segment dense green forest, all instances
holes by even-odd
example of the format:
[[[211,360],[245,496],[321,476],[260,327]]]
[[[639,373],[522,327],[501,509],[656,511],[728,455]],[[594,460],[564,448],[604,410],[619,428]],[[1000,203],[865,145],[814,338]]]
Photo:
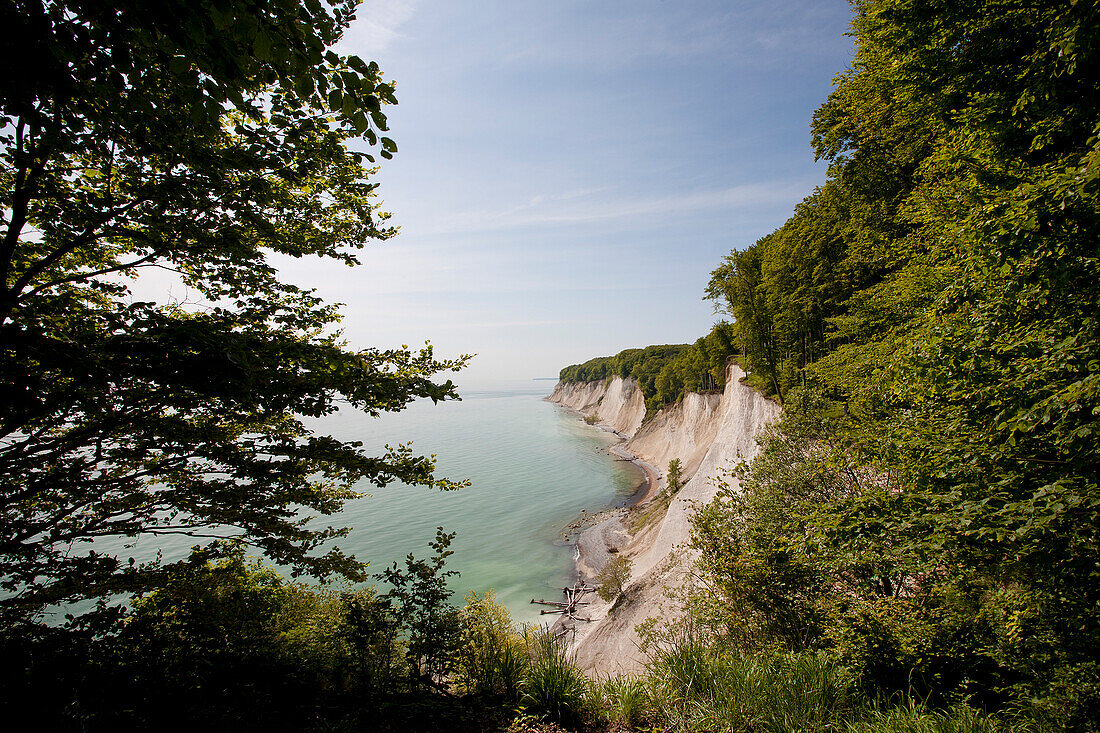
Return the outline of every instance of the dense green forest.
[[[855,3],[856,58],[812,121],[816,155],[831,163],[827,181],[778,230],[727,256],[714,271],[706,293],[731,319],[728,353],[741,354],[753,384],[784,402],[784,420],[764,437],[762,456],[730,477],[724,497],[700,516],[694,534],[708,582],[696,612],[722,642],[739,653],[812,652],[828,653],[874,695],[909,691],[942,705],[964,702],[1001,711],[1024,710],[1053,729],[1094,730],[1100,717],[1100,497],[1096,432],[1100,405],[1100,77],[1096,75],[1100,20],[1095,3],[913,3],[872,0]]]
[[[559,380],[566,382],[592,382],[614,377],[632,378],[638,383],[646,402],[647,414],[652,415],[661,407],[676,401],[686,392],[720,391],[724,388],[728,359],[741,353],[734,326],[724,321],[715,325],[711,332],[692,344],[676,345],[657,345],[625,350],[614,356],[594,358],[582,364],[567,366],[560,371]]]
[[[440,528],[426,560],[413,556],[375,575],[333,546],[341,529],[307,530],[300,513],[335,514],[358,480],[455,488],[402,446],[378,457],[304,427],[344,403],[373,415],[402,408],[415,398],[453,399],[453,385],[432,380],[465,360],[437,361],[430,351],[349,351],[334,331],[335,310],[280,278],[267,259],[270,252],[356,262],[355,249],[394,234],[374,202],[371,163],[396,152],[382,107],[397,101],[376,65],[332,51],[354,16],[355,2],[184,0],[156,3],[17,0],[2,6],[4,68],[24,70],[1,79],[0,263],[0,707],[15,721],[32,709],[42,729],[426,730],[931,731],[1100,731],[1100,497],[1096,432],[1100,405],[1100,8],[1093,2],[853,0],[855,60],[813,119],[812,139],[829,179],[773,234],[738,247],[716,267],[706,293],[730,318],[694,344],[633,349],[562,370],[568,382],[634,376],[651,411],[689,391],[721,390],[729,357],[743,362],[754,385],[783,401],[784,417],[763,436],[760,456],[726,476],[722,494],[694,522],[699,585],[684,598],[691,614],[682,627],[651,628],[652,664],[639,676],[588,680],[551,636],[517,629],[490,594],[452,603],[447,565],[452,537]],[[179,533],[207,543],[180,561],[138,564],[89,548],[88,539]],[[197,310],[133,301],[123,280],[146,267],[169,268],[215,306]],[[269,562],[292,574],[375,582],[324,588],[286,579]],[[348,150],[361,137],[373,153]]]
[[[780,229],[724,259],[707,290],[735,320],[736,338],[756,379],[785,402],[784,421],[765,438],[763,455],[737,475],[743,494],[733,491],[701,517],[696,536],[713,587],[706,613],[736,647],[826,651],[874,690],[913,689],[943,703],[964,701],[1000,711],[1027,708],[1056,729],[1095,730],[1100,718],[1100,493],[1097,483],[1100,356],[1100,8],[1094,3],[916,3],[870,0],[855,3],[856,58],[812,121],[816,154],[831,163],[828,180]]]

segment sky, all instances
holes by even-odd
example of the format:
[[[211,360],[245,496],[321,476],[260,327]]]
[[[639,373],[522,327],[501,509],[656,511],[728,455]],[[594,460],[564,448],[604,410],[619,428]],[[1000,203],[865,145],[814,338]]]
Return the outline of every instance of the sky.
[[[455,380],[460,387],[555,376],[563,366],[649,344],[693,342],[720,317],[702,296],[711,272],[729,251],[747,246],[784,223],[796,203],[825,181],[826,166],[813,160],[809,127],[812,115],[851,60],[850,11],[845,0],[563,0],[532,2],[525,0],[366,0],[338,50],[378,62],[387,79],[395,82],[399,104],[386,110],[399,152],[376,175],[382,207],[402,229],[397,237],[362,250],[361,266],[349,270],[335,263],[296,261],[288,277],[343,305],[343,333],[351,348],[433,345],[438,357],[478,354]]]

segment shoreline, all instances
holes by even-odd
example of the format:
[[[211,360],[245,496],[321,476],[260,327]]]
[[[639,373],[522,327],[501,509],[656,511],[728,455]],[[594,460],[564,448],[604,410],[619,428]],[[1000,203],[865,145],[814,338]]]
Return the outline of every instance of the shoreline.
[[[607,510],[644,505],[655,497],[659,489],[661,478],[659,471],[653,466],[623,447],[632,437],[601,423],[591,424],[585,420],[587,416],[582,412],[566,405],[552,401],[548,395],[542,399],[551,403],[585,421],[589,425],[602,431],[611,433],[619,438],[619,443],[606,448],[607,455],[616,455],[621,459],[634,465],[641,473],[641,477],[635,491],[623,503],[610,506]]]
[[[624,500],[618,498],[607,508],[589,515],[582,510],[582,516],[566,527],[567,531],[575,533],[566,540],[566,545],[574,545],[572,582],[593,581],[614,554],[626,546],[633,537],[622,520],[629,515],[631,509],[646,505],[656,497],[663,488],[662,476],[655,467],[629,451],[625,446],[630,437],[606,425],[597,423],[591,425],[600,430],[612,433],[619,438],[619,443],[606,448],[607,455],[632,464],[640,473],[640,479],[634,493]],[[587,417],[583,412],[551,400],[547,397],[543,399],[556,405],[583,420]],[[552,626],[557,627],[561,619]]]
[[[659,491],[661,476],[655,467],[632,453],[624,447],[628,439],[617,432],[615,434],[620,436],[622,442],[609,448],[608,452],[619,456],[639,468],[643,473],[643,478],[634,494],[630,496],[622,506],[631,507],[645,505],[655,497]]]

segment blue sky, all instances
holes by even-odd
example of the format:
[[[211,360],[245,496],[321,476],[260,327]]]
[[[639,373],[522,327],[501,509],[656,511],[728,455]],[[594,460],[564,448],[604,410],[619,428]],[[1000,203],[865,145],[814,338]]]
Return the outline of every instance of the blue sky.
[[[690,342],[707,332],[717,316],[701,296],[710,272],[730,249],[744,247],[782,224],[796,203],[824,181],[825,167],[812,161],[809,120],[851,58],[848,3],[842,1],[564,0],[551,1],[366,0],[341,49],[377,62],[396,85],[399,105],[387,111],[399,152],[378,174],[381,197],[402,234],[363,251],[363,266],[350,270],[324,263],[296,263],[291,277],[344,304],[344,333],[351,347],[416,345],[430,338],[440,356],[479,354],[457,383],[477,386],[497,380],[553,376],[564,365],[646,344]]]

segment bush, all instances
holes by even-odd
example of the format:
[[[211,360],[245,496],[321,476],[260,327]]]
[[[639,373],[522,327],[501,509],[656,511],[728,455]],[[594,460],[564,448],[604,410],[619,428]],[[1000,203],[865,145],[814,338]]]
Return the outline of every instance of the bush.
[[[625,583],[629,580],[632,564],[629,559],[621,555],[617,555],[606,564],[597,577],[599,587],[597,592],[600,597],[606,601],[612,601],[620,594]]]
[[[490,590],[483,595],[472,592],[466,596],[466,605],[459,611],[460,637],[456,658],[454,681],[462,692],[482,697],[498,697],[510,702],[518,701],[519,687],[530,660],[524,638],[515,632],[509,613]]]
[[[341,594],[287,582],[272,569],[245,557],[243,548],[225,543],[218,546],[222,558],[215,563],[208,552],[197,552],[166,576],[160,589],[133,600],[131,612],[122,614],[110,609],[84,615],[67,627],[15,627],[0,629],[0,657],[5,661],[0,678],[0,711],[39,710],[38,726],[45,730],[143,730],[163,728],[282,731],[307,729],[317,720],[375,710],[410,677],[397,624],[389,604],[367,591]]]
[[[437,527],[436,538],[427,544],[436,552],[427,560],[418,559],[411,552],[406,558],[404,571],[396,563],[375,577],[390,584],[391,588],[382,598],[395,604],[395,613],[401,624],[407,646],[407,656],[416,684],[430,687],[443,681],[452,670],[459,631],[458,611],[448,602],[453,592],[447,585],[447,579],[458,572],[445,569],[446,559],[454,553],[448,548],[456,535]]]

